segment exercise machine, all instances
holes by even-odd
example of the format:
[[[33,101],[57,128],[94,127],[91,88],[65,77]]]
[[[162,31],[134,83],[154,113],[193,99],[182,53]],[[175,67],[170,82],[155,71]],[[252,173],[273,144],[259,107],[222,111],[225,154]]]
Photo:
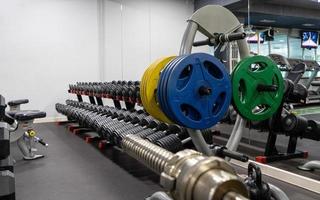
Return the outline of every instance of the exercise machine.
[[[270,54],[269,57],[278,65],[280,70],[285,71],[287,72],[284,76],[285,79],[292,81],[294,87],[289,99],[286,100],[290,102],[301,103],[305,104],[307,100],[308,95],[308,91],[305,85],[304,85],[300,83],[299,82],[303,76],[306,70],[307,66],[306,64],[301,61],[303,60],[297,59],[288,59],[281,55],[277,54]]]
[[[10,136],[9,131],[13,131],[17,128],[17,124],[16,120],[15,120],[6,114],[5,111],[6,106],[4,97],[0,94],[0,199],[5,200],[15,200],[15,180],[14,169],[12,160],[10,156]]]
[[[313,71],[305,84],[306,88],[308,89],[308,93],[307,102],[317,102],[319,99],[320,101],[320,81],[316,80],[317,78],[318,73],[320,69],[320,66],[318,62],[316,61],[304,61],[308,67],[309,68]]]
[[[29,103],[28,99],[23,99],[7,102],[11,110],[6,113],[19,122],[19,128],[10,134],[10,142],[17,142],[19,148],[25,160],[32,160],[42,158],[44,157],[44,155],[36,154],[37,149],[36,149],[34,144],[39,143],[46,147],[49,145],[44,142],[42,138],[38,137],[36,132],[33,127],[34,119],[46,117],[46,113],[38,110],[20,110],[21,104]]]

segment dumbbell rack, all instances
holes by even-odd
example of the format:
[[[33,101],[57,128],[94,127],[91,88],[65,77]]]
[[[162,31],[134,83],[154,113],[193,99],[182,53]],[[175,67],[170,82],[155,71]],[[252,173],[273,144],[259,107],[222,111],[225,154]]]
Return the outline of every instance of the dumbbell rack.
[[[105,98],[112,99],[115,108],[119,109],[123,109],[120,102],[123,101],[127,110],[131,110],[134,109],[136,104],[141,105],[141,100],[139,99],[130,99],[132,98],[125,99],[124,97],[120,96],[113,96],[103,93],[101,94],[93,92],[83,91],[78,91],[70,90],[69,88],[68,93],[72,94],[76,94],[78,102],[84,102],[82,96],[88,96],[89,100],[90,103],[94,105],[99,105],[104,106],[102,98]],[[75,124],[72,124],[68,125],[68,130],[75,134],[78,134],[87,132],[86,136],[84,138],[87,143],[91,143],[99,138],[98,137],[98,136],[85,127],[82,127]],[[99,149],[104,149],[107,143],[107,141],[103,140],[99,140],[99,146],[98,144]]]
[[[82,94],[84,96],[88,96],[89,100],[89,101],[91,104],[95,104],[103,106],[104,105],[103,102],[102,98],[105,98],[112,99],[115,107],[119,109],[121,109],[121,103],[119,102],[123,101],[125,104],[127,110],[130,110],[134,108],[136,104],[139,105],[141,105],[141,101],[139,98],[135,99],[130,99],[132,98],[125,99],[121,96],[115,96],[115,97],[105,94],[101,94],[93,93],[82,91],[81,92],[77,91],[73,91],[69,89],[68,92],[68,93],[72,94],[76,94],[77,98],[77,99],[79,102],[83,102]]]

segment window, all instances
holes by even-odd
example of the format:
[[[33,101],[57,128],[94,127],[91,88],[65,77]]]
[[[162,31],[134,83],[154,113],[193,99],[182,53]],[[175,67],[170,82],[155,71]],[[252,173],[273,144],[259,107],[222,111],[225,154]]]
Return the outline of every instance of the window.
[[[303,59],[306,60],[315,60],[316,59],[315,56],[315,49],[304,49],[303,52]]]
[[[289,47],[290,53],[289,57],[292,58],[302,59],[302,55],[301,40],[300,38],[289,38]]]
[[[257,43],[251,43],[249,44],[250,52],[255,54],[259,53],[257,51]]]
[[[316,59],[319,63],[320,61],[320,48],[319,50],[320,46],[319,45],[317,51],[316,49],[317,53]]]
[[[274,54],[279,54],[283,56],[288,57],[288,53],[287,40],[287,35],[275,35],[274,37],[274,41],[271,41],[271,47],[270,52]]]
[[[260,44],[260,55],[264,55],[265,56],[269,55],[269,48],[268,41],[263,42],[265,43]]]

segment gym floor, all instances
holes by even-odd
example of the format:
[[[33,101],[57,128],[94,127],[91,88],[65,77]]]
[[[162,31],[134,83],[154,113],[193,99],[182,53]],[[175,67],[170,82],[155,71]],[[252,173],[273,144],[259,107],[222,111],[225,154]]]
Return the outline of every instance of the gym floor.
[[[56,200],[60,199],[73,200],[85,200],[92,199],[96,200],[109,199],[116,200],[120,199],[141,200],[156,191],[161,190],[158,184],[158,176],[153,173],[128,156],[118,150],[111,148],[104,153],[99,152],[93,145],[86,144],[84,140],[70,133],[65,126],[59,126],[53,123],[45,123],[41,124],[36,124],[35,128],[38,132],[49,144],[47,151],[39,146],[39,153],[44,153],[46,158],[33,161],[23,161],[16,145],[12,145],[12,152],[13,156],[16,161],[15,169],[16,175],[16,190],[17,200]],[[288,195],[291,200],[305,200],[320,199],[319,195],[268,177],[263,177],[268,181],[283,189]],[[247,171],[242,168],[236,167],[238,173],[244,173]]]

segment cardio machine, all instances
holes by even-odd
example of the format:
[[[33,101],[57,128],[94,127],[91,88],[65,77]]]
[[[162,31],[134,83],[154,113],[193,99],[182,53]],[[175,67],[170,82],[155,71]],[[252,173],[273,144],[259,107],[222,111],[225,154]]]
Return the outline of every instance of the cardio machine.
[[[319,80],[315,80],[317,77],[318,73],[320,70],[320,66],[318,62],[316,61],[304,61],[308,67],[309,68],[313,71],[312,72],[309,78],[305,84],[305,85],[308,90],[308,96],[307,100],[313,102],[311,101],[315,101],[320,100],[320,82]]]
[[[39,143],[46,147],[49,145],[44,142],[41,138],[37,136],[37,132],[34,130],[33,125],[34,119],[46,117],[46,113],[42,111],[36,110],[20,110],[21,104],[25,104],[30,101],[27,99],[18,100],[7,102],[11,110],[6,113],[13,118],[18,121],[19,128],[15,132],[10,135],[10,142],[16,142],[20,150],[23,155],[24,160],[32,160],[42,158],[44,157],[44,155],[36,154],[37,149],[36,149],[34,144]]]
[[[284,76],[287,80],[293,83],[294,87],[292,94],[290,95],[290,99],[287,100],[290,102],[298,102],[305,103],[307,100],[308,92],[307,87],[300,83],[299,82],[306,70],[306,65],[302,60],[298,59],[288,59],[281,55],[277,54],[270,54],[269,56],[279,67],[281,71],[285,71],[287,72]]]

